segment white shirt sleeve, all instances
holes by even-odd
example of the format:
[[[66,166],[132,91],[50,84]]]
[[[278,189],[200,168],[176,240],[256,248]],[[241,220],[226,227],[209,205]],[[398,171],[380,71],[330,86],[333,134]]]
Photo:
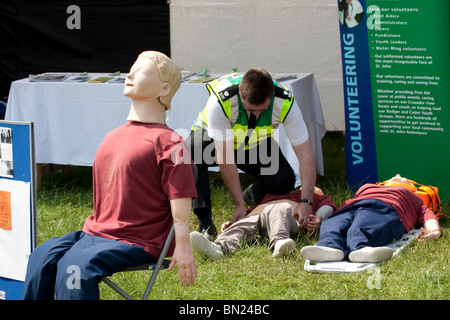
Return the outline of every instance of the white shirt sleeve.
[[[212,94],[209,98],[207,103],[208,123],[208,134],[211,139],[222,142],[226,141],[233,140],[233,132],[230,121],[226,116],[215,95]]]
[[[309,137],[308,131],[299,107],[295,104],[294,104],[288,114],[283,124],[286,134],[292,146],[299,145],[306,142]]]

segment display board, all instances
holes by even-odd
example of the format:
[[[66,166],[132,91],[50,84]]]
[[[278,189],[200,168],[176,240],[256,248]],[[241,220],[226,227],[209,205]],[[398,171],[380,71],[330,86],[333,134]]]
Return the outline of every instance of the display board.
[[[23,283],[25,279],[28,258],[36,245],[36,206],[34,132],[32,123],[0,121],[0,300],[16,300],[22,298]]]
[[[398,173],[421,183],[439,187],[441,197],[450,195],[450,171],[446,162],[450,155],[450,96],[447,91],[450,86],[450,61],[447,56],[450,51],[450,26],[449,22],[450,4],[449,0],[440,0],[429,2],[418,0],[338,0],[346,123],[347,180],[350,185],[356,187],[364,183],[386,180]]]

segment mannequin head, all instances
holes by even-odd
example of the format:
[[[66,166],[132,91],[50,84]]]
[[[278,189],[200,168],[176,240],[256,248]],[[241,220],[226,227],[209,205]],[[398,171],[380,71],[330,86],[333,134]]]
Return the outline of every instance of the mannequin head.
[[[145,51],[140,54],[131,68],[126,80],[124,90],[124,95],[134,100],[138,100],[152,102],[159,101],[167,111],[171,106],[171,101],[174,95],[181,85],[181,73],[179,67],[169,58],[161,52],[153,51]]]
[[[413,183],[411,183],[409,179],[403,177],[398,174],[396,175],[387,181],[386,186],[397,186],[399,185],[407,188],[413,191],[415,191],[416,188]]]
[[[410,184],[412,185],[413,184],[409,181],[410,180],[401,176],[399,175],[401,174],[397,174],[389,180],[390,182],[397,183]]]

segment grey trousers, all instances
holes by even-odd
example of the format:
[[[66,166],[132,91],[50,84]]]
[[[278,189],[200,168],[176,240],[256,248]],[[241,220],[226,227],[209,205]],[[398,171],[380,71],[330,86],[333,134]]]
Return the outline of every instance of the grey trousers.
[[[258,234],[269,239],[269,248],[272,252],[277,241],[289,238],[299,232],[299,226],[296,220],[291,215],[292,208],[290,202],[281,202],[279,203],[266,205],[262,212],[258,214],[249,215],[240,219],[222,232],[214,242],[215,243],[221,245],[225,255],[229,255],[237,250],[239,246],[252,240],[255,235]]]

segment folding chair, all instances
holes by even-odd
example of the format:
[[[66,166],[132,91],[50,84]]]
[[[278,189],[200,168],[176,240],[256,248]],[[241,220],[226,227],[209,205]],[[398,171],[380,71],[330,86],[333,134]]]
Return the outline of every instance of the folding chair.
[[[153,263],[146,264],[140,265],[133,267],[129,267],[119,272],[137,271],[148,270],[152,270],[152,274],[146,289],[142,298],[142,300],[147,300],[154,284],[157,276],[160,269],[167,269],[171,261],[172,260],[164,259],[174,236],[174,227],[172,226],[163,248],[157,261]],[[128,300],[135,300],[130,295],[109,279],[106,277],[101,280],[113,289],[123,297]]]

